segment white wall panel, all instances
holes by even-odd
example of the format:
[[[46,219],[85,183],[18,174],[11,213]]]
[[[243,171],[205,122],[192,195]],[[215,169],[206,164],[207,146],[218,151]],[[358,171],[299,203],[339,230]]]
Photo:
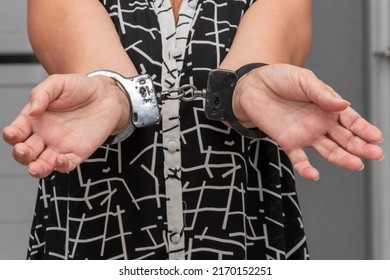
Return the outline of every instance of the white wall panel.
[[[382,162],[375,162],[370,165],[371,169],[370,177],[371,219],[370,230],[371,228],[371,250],[372,258],[377,259],[390,259],[390,156],[390,109],[390,56],[386,57],[385,52],[390,50],[390,0],[370,0],[370,17],[369,26],[371,35],[369,47],[370,91],[370,116],[375,123],[382,128],[385,140],[382,144],[385,151],[386,157]]]

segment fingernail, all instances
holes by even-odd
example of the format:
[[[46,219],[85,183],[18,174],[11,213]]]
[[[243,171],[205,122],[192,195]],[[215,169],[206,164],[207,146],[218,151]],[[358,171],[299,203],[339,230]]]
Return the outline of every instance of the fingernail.
[[[379,160],[379,161],[383,161],[385,159],[385,155],[382,155],[384,156],[380,159]]]
[[[360,171],[364,170],[365,166],[364,163],[361,168],[358,170]]]
[[[21,157],[25,156],[25,151],[22,150],[18,148],[16,148],[15,151],[16,156]]]
[[[60,159],[57,158],[57,164],[62,167],[63,165],[64,167],[64,161]]]
[[[343,100],[344,102],[348,104],[349,108],[351,106],[351,102],[347,101],[348,100]]]
[[[9,139],[13,139],[15,137],[14,134],[9,131],[8,127],[6,127],[3,129],[3,133],[4,137],[8,138]]]
[[[384,139],[383,137],[382,139],[375,143],[379,144],[383,143]]]
[[[31,113],[35,111],[39,106],[38,102],[37,100],[33,100],[31,103],[29,112]]]
[[[28,171],[30,175],[35,176],[37,175],[37,173],[33,171],[29,168],[28,167]]]
[[[316,178],[312,180],[316,182],[319,181],[320,177],[316,177],[318,178]]]

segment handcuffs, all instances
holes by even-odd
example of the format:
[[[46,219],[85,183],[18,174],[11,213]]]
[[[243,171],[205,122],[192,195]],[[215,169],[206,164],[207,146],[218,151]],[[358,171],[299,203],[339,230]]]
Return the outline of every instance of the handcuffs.
[[[136,128],[140,128],[155,125],[160,122],[161,118],[159,105],[165,100],[172,99],[179,99],[185,102],[190,102],[199,97],[206,99],[205,106],[205,115],[209,120],[218,121],[227,121],[232,127],[232,128],[242,135],[249,138],[256,139],[267,136],[264,132],[256,128],[246,128],[240,124],[234,115],[232,107],[232,99],[234,90],[237,82],[243,75],[256,68],[267,65],[262,63],[252,63],[243,66],[236,71],[217,69],[210,71],[207,84],[207,88],[199,90],[194,85],[184,85],[179,88],[156,92],[151,77],[145,74],[127,78],[115,72],[107,70],[101,70],[95,71],[87,75],[89,77],[101,75],[111,78],[122,86],[131,105],[131,117],[128,125],[126,129],[117,135],[109,137],[103,144],[116,144],[124,140],[130,136]]]

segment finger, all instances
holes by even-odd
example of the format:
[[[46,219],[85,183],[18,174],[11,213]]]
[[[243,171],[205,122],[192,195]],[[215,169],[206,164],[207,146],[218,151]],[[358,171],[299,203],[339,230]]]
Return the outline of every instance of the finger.
[[[63,173],[72,171],[73,170],[79,165],[81,164],[83,160],[79,157],[78,157],[73,154],[60,154],[57,156],[56,163],[56,170]]]
[[[298,173],[303,178],[316,181],[319,180],[319,173],[317,169],[312,166],[306,154],[303,150],[295,150],[288,153],[288,156],[294,168]]]
[[[73,170],[83,162],[83,159],[73,154],[59,154],[56,150],[52,149],[46,149],[42,154],[36,161],[32,162],[28,165],[28,170],[31,175],[38,178],[43,178],[47,176],[52,172],[56,170],[63,173],[69,172]]]
[[[319,106],[323,109],[329,111],[340,111],[346,109],[351,103],[345,100],[332,88],[325,83],[321,80],[317,78],[315,74],[308,70],[304,69],[300,72],[296,72],[299,74],[299,82],[303,91],[306,95],[308,99]]]
[[[376,145],[369,143],[358,136],[357,136],[352,132],[341,125],[337,125],[329,131],[329,135],[333,141],[339,144],[342,148],[348,152],[361,158],[365,158],[373,160],[379,160],[383,158],[383,152],[382,148]]]
[[[53,147],[49,147],[44,150],[36,160],[28,164],[28,170],[31,175],[38,178],[43,178],[47,176],[55,169],[56,163],[56,159],[58,155],[58,150]]]
[[[11,125],[4,128],[3,129],[2,133],[4,141],[11,145],[14,145],[22,141],[26,138],[27,138],[27,132],[25,137],[22,136],[25,134],[24,132],[17,127]]]
[[[58,98],[61,94],[63,90],[65,83],[65,77],[61,75],[50,75],[46,80],[39,84],[30,91],[30,108],[29,113],[32,117],[40,114],[44,112],[48,108],[49,104]]]
[[[359,157],[352,154],[348,152],[341,147],[336,143],[330,139],[325,137],[320,140],[315,142],[311,147],[331,163],[343,168],[350,170],[361,170],[365,167],[362,161]]]
[[[19,143],[14,146],[13,152],[13,156],[15,160],[24,165],[26,165],[36,160],[43,151],[45,148],[45,144],[43,139],[35,134],[34,134],[22,143]]]
[[[14,145],[21,142],[25,141],[31,134],[32,133],[31,126],[29,118],[25,115],[24,114],[20,114],[10,125],[4,128],[2,132],[3,138],[8,144]]]
[[[383,136],[381,131],[375,126],[370,123],[359,115],[356,111],[351,108],[349,108],[340,114],[340,123],[345,127],[350,130],[358,136],[368,142],[379,143],[383,141]]]

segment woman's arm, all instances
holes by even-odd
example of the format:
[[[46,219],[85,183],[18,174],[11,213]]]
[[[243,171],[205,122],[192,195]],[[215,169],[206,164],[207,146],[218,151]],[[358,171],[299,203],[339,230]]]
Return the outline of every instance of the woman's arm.
[[[48,0],[28,0],[28,31],[31,44],[36,55],[49,74],[57,74],[76,73],[85,74],[100,69],[106,69],[118,72],[125,76],[133,76],[137,74],[133,64],[126,53],[121,44],[119,37],[111,20],[105,9],[98,0],[58,0],[54,1]]]
[[[98,0],[58,0],[54,1],[46,0],[28,0],[28,31],[31,44],[36,55],[43,66],[49,74],[62,74],[73,73],[86,74],[93,71],[102,69],[115,71],[125,76],[136,76],[137,72],[132,62],[122,46],[114,25],[105,9]],[[126,126],[129,120],[129,106],[128,101],[124,94],[117,94],[116,97],[120,98],[121,107],[116,110],[122,113],[116,127],[112,133],[116,133]],[[112,85],[113,90],[117,91],[116,84],[110,78],[98,77],[104,82]]]
[[[100,76],[87,78],[85,74],[94,70],[103,69],[112,70],[127,76],[133,76],[137,74],[133,64],[122,47],[116,31],[106,11],[98,0],[28,0],[28,30],[32,46],[38,58],[49,74],[69,74],[67,75],[52,75],[30,92],[30,101],[15,120],[7,127],[3,129],[3,138],[13,146],[13,154],[15,159],[22,164],[27,165],[30,173],[37,177],[47,176],[54,169],[64,172],[72,170],[90,156],[104,141],[111,134],[117,134],[128,125],[130,113],[130,107],[127,97],[111,79]]]
[[[221,64],[221,68],[235,70],[239,67],[248,63],[259,62],[271,64],[251,71],[239,80],[234,91],[232,108],[236,117],[246,127],[257,127],[265,132],[279,144],[289,157],[295,169],[302,177],[315,180],[319,178],[319,172],[311,165],[304,148],[312,148],[333,164],[352,170],[359,170],[365,166],[360,158],[377,159],[383,158],[383,150],[374,143],[382,141],[382,135],[379,129],[369,123],[350,107],[348,102],[344,100],[331,88],[317,78],[311,71],[298,67],[303,65],[309,53],[311,37],[311,9],[309,0],[258,0],[248,10],[241,21],[235,38],[229,53]]]
[[[255,62],[261,62],[270,64],[277,63],[286,63],[300,66],[304,65],[310,50],[312,26],[311,21],[311,0],[257,0],[248,10],[243,17],[239,25],[235,39],[228,54],[222,63],[221,68],[234,70],[245,64]]]

